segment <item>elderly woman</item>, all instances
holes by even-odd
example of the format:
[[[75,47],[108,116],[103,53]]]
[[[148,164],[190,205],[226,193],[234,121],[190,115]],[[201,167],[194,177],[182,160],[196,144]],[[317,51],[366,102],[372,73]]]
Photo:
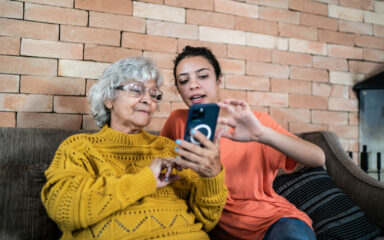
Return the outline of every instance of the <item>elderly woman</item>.
[[[158,70],[149,59],[140,57],[119,60],[106,69],[103,75],[90,91],[89,97],[92,113],[98,126],[103,128],[98,132],[91,134],[80,134],[69,137],[60,145],[50,166],[45,173],[47,181],[41,192],[42,201],[49,215],[58,225],[63,232],[62,239],[209,239],[204,230],[209,231],[217,223],[224,205],[227,192],[224,182],[224,173],[223,169],[215,175],[204,176],[188,169],[183,169],[173,164],[175,143],[168,138],[152,135],[143,130],[150,122],[153,114],[163,94],[159,88],[163,82]]]

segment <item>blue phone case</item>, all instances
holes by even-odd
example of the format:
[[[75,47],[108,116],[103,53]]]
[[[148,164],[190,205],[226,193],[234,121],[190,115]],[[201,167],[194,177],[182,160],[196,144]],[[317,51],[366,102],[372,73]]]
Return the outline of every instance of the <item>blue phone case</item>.
[[[205,136],[213,142],[216,128],[217,120],[219,112],[219,108],[217,104],[196,104],[191,106],[189,110],[188,115],[187,123],[185,131],[184,140],[188,141],[195,144],[200,145],[200,142],[194,139],[190,134],[191,129],[197,130],[204,134]]]

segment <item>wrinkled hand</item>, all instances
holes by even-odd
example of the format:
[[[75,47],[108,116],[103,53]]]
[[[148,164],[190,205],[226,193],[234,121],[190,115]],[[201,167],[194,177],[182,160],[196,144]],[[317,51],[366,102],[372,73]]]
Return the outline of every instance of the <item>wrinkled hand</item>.
[[[215,138],[214,143],[207,139],[205,135],[198,131],[193,134],[191,131],[191,135],[203,145],[199,146],[184,140],[176,140],[178,147],[176,148],[176,152],[181,155],[176,158],[175,163],[179,166],[186,168],[190,168],[202,177],[214,177],[218,175],[222,169],[222,166],[220,160],[219,142],[221,135],[222,131],[217,131]]]
[[[249,106],[245,101],[232,99],[227,99],[218,103],[221,108],[227,110],[229,116],[223,117],[219,117],[218,123],[224,125],[231,127],[234,131],[227,131],[222,134],[222,137],[225,137],[235,141],[241,141],[245,142],[252,141],[260,141],[265,131],[265,126],[260,123],[260,122],[251,110]]]
[[[159,158],[155,158],[149,166],[149,167],[153,173],[156,180],[157,188],[160,188],[166,186],[175,181],[179,179],[179,175],[172,174],[173,168],[176,168],[177,170],[181,170],[181,166],[176,166],[174,162],[173,164],[174,158],[169,158],[165,159]],[[163,170],[165,169],[167,170],[164,174]]]

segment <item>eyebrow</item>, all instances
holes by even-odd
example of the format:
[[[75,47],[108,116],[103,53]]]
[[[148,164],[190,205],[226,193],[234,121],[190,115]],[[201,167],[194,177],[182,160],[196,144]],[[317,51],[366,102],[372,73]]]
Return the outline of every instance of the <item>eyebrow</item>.
[[[206,70],[210,71],[209,70],[208,68],[202,68],[197,70],[196,69],[195,73],[198,73],[202,71]],[[182,73],[178,75],[176,76],[178,77],[188,75],[190,74],[187,73]]]

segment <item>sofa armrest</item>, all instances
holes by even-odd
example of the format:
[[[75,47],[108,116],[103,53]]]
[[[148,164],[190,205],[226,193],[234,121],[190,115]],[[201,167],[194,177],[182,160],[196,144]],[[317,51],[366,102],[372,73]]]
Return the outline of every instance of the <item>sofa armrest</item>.
[[[321,147],[325,153],[326,159],[326,168],[329,175],[330,175],[336,186],[340,188],[353,202],[362,208],[368,219],[384,229],[384,183],[378,181],[367,174],[358,167],[349,157],[344,150],[336,134],[329,131],[319,131],[313,132],[299,134],[300,137]]]

